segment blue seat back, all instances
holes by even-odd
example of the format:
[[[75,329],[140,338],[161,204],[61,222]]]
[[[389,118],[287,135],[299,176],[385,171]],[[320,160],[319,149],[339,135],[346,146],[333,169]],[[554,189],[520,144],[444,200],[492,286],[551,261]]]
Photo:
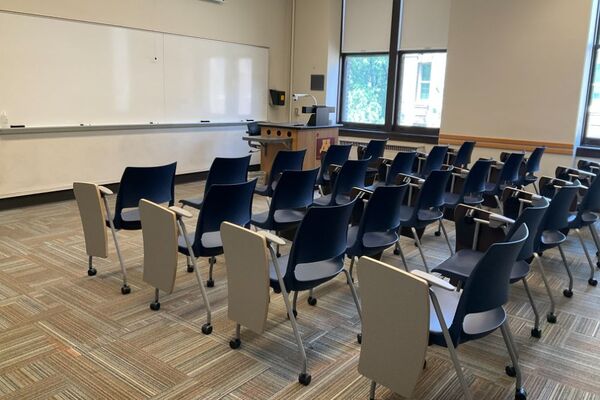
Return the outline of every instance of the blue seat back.
[[[351,149],[351,145],[331,145],[321,160],[321,165],[317,181],[320,185],[323,181],[323,175],[327,172],[330,165],[334,164],[339,165],[343,165],[348,159]]]
[[[570,213],[570,208],[579,189],[579,185],[570,185],[566,186],[562,186],[557,189],[551,201],[540,230],[560,230],[566,228],[568,224],[568,220]]]
[[[532,174],[540,170],[541,159],[545,151],[545,147],[536,147],[531,154],[526,163],[526,168],[525,172],[528,174]]]
[[[490,311],[503,306],[508,301],[509,293],[509,281],[512,268],[529,234],[527,226],[523,224],[517,230],[508,240],[491,245],[471,273],[464,286],[463,292],[460,298],[453,321],[449,330],[455,344],[459,343],[465,317],[469,314]]]
[[[411,174],[414,163],[416,156],[416,152],[412,151],[404,152],[402,151],[397,153],[392,162],[386,176],[386,185],[394,185],[397,174]]]
[[[596,212],[600,211],[600,179],[594,179],[586,192],[583,197],[578,207],[578,211],[581,213],[587,211]]]
[[[310,207],[298,228],[291,248],[284,280],[287,290],[300,290],[308,283],[296,281],[295,270],[298,264],[303,264],[329,260],[333,260],[343,265],[343,261],[347,244],[347,234],[350,217],[356,200],[343,205],[323,207]]]
[[[431,172],[435,170],[439,170],[443,164],[448,150],[448,146],[437,145],[432,148],[427,157],[424,165],[420,173],[422,176],[427,177]]]
[[[215,184],[211,186],[204,200],[203,205],[197,223],[194,240],[193,247],[196,256],[201,256],[203,252],[203,248],[201,240],[203,234],[210,232],[216,232],[220,230],[221,223],[225,221],[245,227],[249,225],[251,218],[253,194],[257,179],[241,183],[229,184]]]
[[[313,202],[314,192],[314,187],[318,169],[310,170],[287,170],[283,171],[276,187],[274,191],[269,211],[269,218],[276,210],[289,209],[302,209],[311,206]]]
[[[334,200],[336,196],[341,195],[349,194],[354,187],[363,188],[365,185],[365,178],[366,172],[370,159],[364,159],[360,160],[347,160],[343,165],[336,179],[332,192],[332,197]]]
[[[217,157],[213,160],[207,178],[204,190],[204,196],[205,198],[211,186],[215,184],[232,184],[246,182],[249,164],[251,156],[247,155],[242,157],[232,158]]]
[[[500,172],[498,179],[498,184],[513,184],[519,180],[519,170],[524,158],[524,153],[512,153],[508,155],[508,156]]]
[[[124,170],[117,195],[115,208],[114,223],[116,229],[121,229],[124,224],[129,225],[132,224],[122,220],[121,213],[124,208],[133,208],[138,207],[139,203],[142,198],[159,204],[164,203],[168,203],[171,207],[174,203],[174,185],[176,168],[177,162],[167,165],[151,167],[128,167]],[[137,229],[141,229],[141,223],[137,222],[133,223],[137,225]]]
[[[422,186],[415,204],[415,213],[419,210],[442,207],[444,203],[444,192],[448,181],[451,175],[451,170],[434,170],[429,175]]]
[[[375,161],[383,156],[388,139],[371,139],[367,145],[363,153],[361,158],[364,159],[371,158],[371,161]]]
[[[507,234],[507,238],[512,238],[523,224],[527,225],[530,234],[524,243],[521,251],[517,258],[517,261],[527,260],[531,258],[537,246],[536,241],[538,238],[537,232],[538,233],[545,214],[549,207],[550,202],[545,198],[534,200],[534,203],[530,206],[525,208],[518,217]]]
[[[463,187],[463,194],[469,194],[478,195],[484,192],[485,188],[485,184],[493,161],[491,160],[482,159],[475,162],[468,174],[465,180]]]
[[[457,152],[454,160],[452,165],[456,167],[462,168],[466,168],[471,161],[471,156],[476,142],[472,141],[465,141],[461,146]]]
[[[288,170],[292,170],[297,171],[302,169],[306,151],[306,149],[296,151],[286,150],[280,150],[276,155],[272,165],[269,177],[268,187],[272,189],[271,187],[273,182],[277,179],[282,172]]]

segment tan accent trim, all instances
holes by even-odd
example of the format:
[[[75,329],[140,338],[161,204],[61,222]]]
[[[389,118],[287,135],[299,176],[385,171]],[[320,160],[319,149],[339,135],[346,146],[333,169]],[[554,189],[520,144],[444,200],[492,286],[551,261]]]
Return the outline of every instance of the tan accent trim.
[[[439,143],[454,145],[459,145],[466,141],[476,141],[476,147],[485,148],[490,148],[506,150],[520,150],[531,151],[537,147],[544,146],[546,147],[545,153],[554,154],[573,155],[573,143],[553,142],[530,140],[526,140],[481,136],[467,135],[448,133],[443,132],[439,136]]]

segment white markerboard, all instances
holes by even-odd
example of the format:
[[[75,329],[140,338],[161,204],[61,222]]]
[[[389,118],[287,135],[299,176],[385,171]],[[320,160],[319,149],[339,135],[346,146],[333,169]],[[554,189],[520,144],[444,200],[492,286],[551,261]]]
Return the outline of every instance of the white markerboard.
[[[51,126],[166,123],[187,123],[208,120],[212,122],[236,122],[248,119],[262,120],[267,118],[268,49],[205,39],[68,20],[8,13],[0,13],[0,110],[7,113],[10,124],[23,124],[29,127]]]

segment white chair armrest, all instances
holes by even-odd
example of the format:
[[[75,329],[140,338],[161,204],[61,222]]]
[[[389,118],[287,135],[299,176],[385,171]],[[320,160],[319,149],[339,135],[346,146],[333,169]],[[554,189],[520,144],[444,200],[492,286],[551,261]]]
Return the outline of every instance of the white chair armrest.
[[[98,186],[98,190],[99,190],[102,196],[107,196],[115,194],[108,188],[104,186]]]
[[[178,216],[176,217],[185,217],[190,218],[193,216],[192,213],[180,207],[176,206],[172,206],[168,208]]]
[[[515,223],[515,220],[512,219],[499,214],[493,213],[489,215],[490,226],[494,227],[499,226],[505,224],[510,225]]]
[[[436,286],[449,291],[455,291],[457,287],[455,287],[448,282],[440,278],[426,272],[419,270],[412,270],[411,273],[416,276],[427,281],[430,286]]]
[[[267,231],[257,231],[256,233],[261,236],[265,238],[268,242],[271,242],[280,245],[284,245],[286,244],[285,240],[276,235],[273,234]]]

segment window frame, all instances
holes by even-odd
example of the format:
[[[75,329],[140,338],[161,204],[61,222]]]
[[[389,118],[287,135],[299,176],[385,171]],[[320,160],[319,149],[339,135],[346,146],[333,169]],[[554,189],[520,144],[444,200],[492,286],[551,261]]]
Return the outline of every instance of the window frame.
[[[586,106],[583,113],[582,126],[582,133],[580,143],[581,146],[587,146],[600,147],[600,138],[591,138],[587,137],[588,131],[589,110],[591,105],[592,99],[596,62],[599,61],[598,56],[598,52],[600,52],[600,45],[599,28],[598,26],[600,22],[597,15],[594,36],[594,44],[592,48],[591,61],[589,66],[586,98],[585,102]]]

